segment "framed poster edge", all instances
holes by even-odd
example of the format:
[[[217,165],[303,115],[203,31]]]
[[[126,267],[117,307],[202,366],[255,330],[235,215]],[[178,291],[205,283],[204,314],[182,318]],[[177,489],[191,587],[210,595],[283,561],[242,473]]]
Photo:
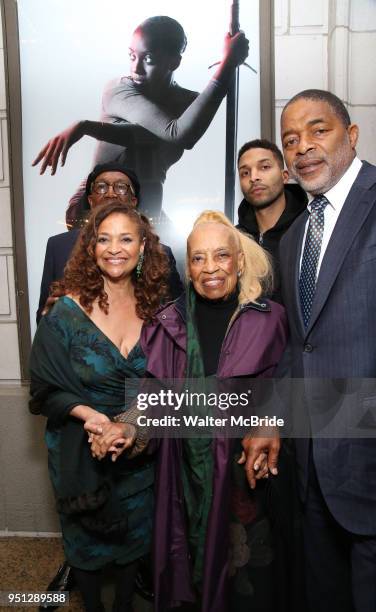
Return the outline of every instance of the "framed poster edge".
[[[9,169],[14,263],[15,275],[16,303],[21,378],[21,382],[28,382],[28,365],[31,346],[31,333],[29,307],[27,266],[26,253],[23,180],[22,141],[22,120],[20,64],[17,7],[17,0],[1,0],[1,11],[3,31],[6,92],[7,107],[6,112],[6,118],[8,130],[9,156]]]

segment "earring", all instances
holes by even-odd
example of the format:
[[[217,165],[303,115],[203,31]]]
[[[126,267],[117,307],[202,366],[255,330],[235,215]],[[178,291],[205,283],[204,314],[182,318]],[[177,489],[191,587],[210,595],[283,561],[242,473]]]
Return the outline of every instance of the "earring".
[[[240,278],[242,274],[242,271],[240,270],[238,270],[237,274],[238,278]]]
[[[138,280],[141,277],[142,273],[142,268],[144,259],[144,255],[142,251],[139,256],[138,262],[136,268],[136,276]]]

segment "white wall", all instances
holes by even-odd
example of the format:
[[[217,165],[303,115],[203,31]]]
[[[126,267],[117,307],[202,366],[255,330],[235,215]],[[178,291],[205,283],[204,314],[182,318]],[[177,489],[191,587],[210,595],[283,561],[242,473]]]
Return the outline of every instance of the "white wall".
[[[282,109],[290,97],[302,90],[308,88],[328,89],[340,97],[346,104],[353,122],[360,126],[360,138],[357,152],[361,158],[376,164],[376,72],[374,65],[376,54],[376,0],[316,0],[310,3],[303,0],[275,0],[275,54],[277,139],[279,143],[279,122]]]

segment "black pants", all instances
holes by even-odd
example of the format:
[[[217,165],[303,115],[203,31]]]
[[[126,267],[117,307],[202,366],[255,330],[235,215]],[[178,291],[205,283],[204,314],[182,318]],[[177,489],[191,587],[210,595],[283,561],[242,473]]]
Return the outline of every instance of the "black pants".
[[[130,612],[132,609],[132,601],[134,593],[134,584],[139,562],[134,562],[123,566],[113,565],[113,573],[115,580],[115,600],[113,606],[113,612]],[[101,570],[89,571],[76,568],[72,568],[74,573],[75,580],[84,602],[86,612],[103,612],[104,608],[101,599]]]
[[[304,510],[303,524],[306,567],[306,576],[307,596],[310,612],[376,612],[376,537],[370,537],[360,536],[349,532],[339,525],[330,512],[323,497],[318,481],[311,451],[310,458],[308,492]]]

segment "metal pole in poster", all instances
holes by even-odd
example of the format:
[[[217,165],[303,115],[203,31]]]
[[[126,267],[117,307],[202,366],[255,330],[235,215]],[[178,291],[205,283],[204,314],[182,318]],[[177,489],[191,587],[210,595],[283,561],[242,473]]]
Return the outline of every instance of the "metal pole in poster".
[[[225,204],[224,211],[227,217],[232,221],[234,217],[235,191],[236,169],[237,136],[238,116],[239,78],[239,68],[236,69],[228,89],[226,104],[226,145],[225,168]],[[239,12],[239,0],[232,0],[230,10],[229,34],[233,36],[240,31]]]

